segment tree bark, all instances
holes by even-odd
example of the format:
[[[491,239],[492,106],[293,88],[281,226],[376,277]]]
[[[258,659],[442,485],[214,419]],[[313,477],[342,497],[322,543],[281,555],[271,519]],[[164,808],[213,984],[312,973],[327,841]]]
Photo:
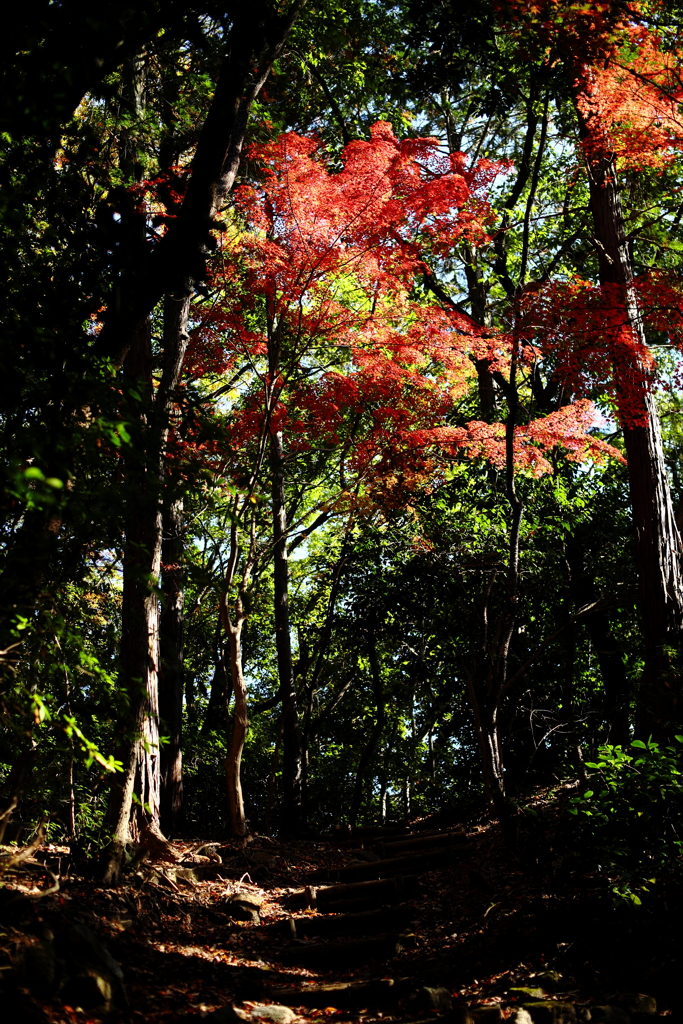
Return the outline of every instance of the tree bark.
[[[125,374],[130,388],[141,388],[142,396],[131,411],[131,422],[136,415],[135,444],[131,445],[125,459],[126,493],[124,528],[123,582],[119,688],[127,695],[129,714],[122,724],[126,733],[121,758],[125,766],[123,779],[113,781],[110,797],[109,817],[115,824],[111,856],[105,872],[105,884],[118,881],[126,846],[136,837],[146,818],[158,821],[159,807],[158,720],[159,608],[155,582],[159,577],[161,561],[161,514],[158,491],[158,480],[152,480],[147,454],[151,392],[151,349],[148,325],[142,330],[138,331],[126,363]],[[131,813],[135,788],[140,802],[131,833]]]
[[[592,647],[598,659],[605,693],[604,717],[607,729],[608,743],[626,745],[630,739],[629,718],[630,688],[621,651],[612,633],[609,618],[605,610],[598,608],[589,612],[582,620],[588,633]],[[593,576],[586,570],[583,551],[577,543],[567,545],[566,556],[570,579],[570,588],[576,611],[597,601],[599,597]]]
[[[284,828],[291,833],[299,832],[302,824],[302,747],[292,658],[288,593],[289,578],[287,544],[287,518],[285,500],[284,458],[282,432],[271,433],[270,441],[272,482],[273,554],[274,562],[274,607],[277,659],[283,721],[283,780]]]
[[[487,296],[487,289],[482,272],[478,264],[478,254],[476,249],[468,243],[464,247],[464,266],[468,290],[468,299],[473,319],[480,324],[485,325],[488,319]],[[490,362],[487,358],[475,359],[481,415],[486,422],[492,422],[495,416],[495,394]]]
[[[504,772],[500,739],[498,707],[496,701],[487,700],[486,696],[475,682],[471,673],[467,673],[466,682],[468,698],[473,714],[476,734],[482,762],[482,771],[485,794],[500,820],[502,825],[508,820],[510,809],[505,789]]]
[[[247,694],[242,668],[241,634],[244,618],[238,617],[236,622],[229,627],[228,634],[230,651],[232,690],[234,697],[234,705],[232,717],[229,712],[229,695],[226,701],[226,726],[229,732],[232,724],[231,744],[225,759],[228,805],[231,833],[234,837],[244,837],[247,833],[241,777],[241,764],[244,745],[248,731]]]
[[[243,626],[246,616],[246,597],[256,556],[255,514],[252,510],[249,546],[246,554],[241,551],[239,534],[238,509],[239,497],[234,502],[231,530],[231,542],[224,591],[220,606],[221,623],[228,638],[231,670],[231,687],[225,688],[225,711],[227,750],[225,761],[226,787],[231,834],[236,837],[245,837],[247,832],[241,777],[241,761],[249,724],[247,710],[247,691],[243,672],[242,645],[241,641]],[[243,565],[233,609],[231,609],[230,593],[241,557]],[[235,697],[232,715],[229,710],[231,695]]]
[[[144,389],[143,402],[138,405],[139,429],[136,440],[141,450],[132,445],[127,456],[126,540],[124,550],[124,576],[122,606],[121,687],[129,695],[128,750],[121,758],[125,766],[123,784],[113,786],[109,814],[115,825],[111,854],[105,870],[105,883],[112,884],[118,880],[126,847],[131,839],[131,811],[136,784],[139,798],[133,831],[135,837],[145,824],[158,829],[160,810],[159,711],[158,673],[159,669],[159,598],[157,588],[160,575],[163,531],[163,492],[165,453],[174,398],[188,341],[187,329],[190,295],[168,296],[164,328],[164,357],[161,381],[156,396],[152,402],[151,351],[148,328],[139,332],[126,360],[125,373],[131,384]]]
[[[508,671],[509,651],[517,616],[520,540],[524,506],[517,492],[515,481],[514,442],[519,406],[517,383],[517,371],[519,344],[515,338],[511,362],[508,396],[508,411],[506,421],[506,496],[511,510],[509,531],[507,576],[503,606],[494,629],[490,629],[488,621],[488,605],[493,579],[485,595],[480,656],[472,657],[472,667],[466,674],[468,701],[473,712],[475,731],[482,760],[482,770],[485,793],[498,818],[507,841],[514,846],[517,841],[517,809],[506,793],[502,748],[500,736],[500,713],[501,703],[510,684]]]
[[[184,586],[182,565],[184,542],[183,500],[180,496],[167,504],[164,517],[162,552],[162,582],[163,606],[160,624],[159,710],[163,732],[167,739],[161,748],[161,829],[166,833],[175,833],[183,822],[182,733],[182,717],[184,646]]]
[[[225,663],[229,664],[229,656],[226,658],[223,642],[223,628],[219,617],[213,640],[213,673],[210,685],[209,700],[202,725],[202,734],[208,734],[222,726],[224,714],[230,703],[232,695],[232,683]]]
[[[161,241],[151,247],[143,242],[125,253],[125,267],[113,290],[114,300],[109,303],[103,328],[93,349],[95,357],[109,359],[114,367],[121,367],[155,306],[170,291],[181,292],[204,277],[204,255],[215,215],[233,185],[238,169],[250,111],[284,45],[305,0],[295,0],[283,15],[263,0],[251,5],[236,5],[218,82],[192,163],[192,176],[180,211]],[[48,561],[56,549],[62,518],[40,510],[27,514],[0,577],[0,659],[13,663],[17,637],[12,625],[17,614],[26,615],[35,607]],[[61,78],[55,117],[59,120],[78,103],[82,93],[81,71],[88,69],[87,79],[98,79],[155,32],[160,19],[157,11],[134,25],[115,11],[106,15],[114,36],[99,38],[83,50],[85,63],[70,76],[71,86],[64,91]],[[185,12],[178,10],[173,13],[180,23]],[[51,43],[61,40],[62,25]],[[65,62],[69,65],[73,32]],[[19,106],[23,118],[26,114],[23,101]],[[68,418],[75,410],[70,408],[63,415]],[[41,131],[46,127],[41,113]]]
[[[376,717],[375,724],[361,755],[357,771],[349,817],[350,825],[355,826],[362,801],[363,787],[365,780],[365,772],[371,761],[383,731],[386,719],[384,690],[377,656],[375,636],[373,632],[369,637],[368,652],[370,663],[374,697],[376,706]]]
[[[124,361],[137,325],[148,316],[165,293],[177,289],[186,279],[195,284],[204,278],[204,256],[214,218],[232,187],[238,171],[250,111],[282,49],[304,1],[295,1],[282,17],[265,2],[235,6],[224,58],[214,95],[202,129],[192,164],[192,174],[181,208],[162,240],[133,264],[120,282],[117,305],[108,310],[97,347],[118,366]]]

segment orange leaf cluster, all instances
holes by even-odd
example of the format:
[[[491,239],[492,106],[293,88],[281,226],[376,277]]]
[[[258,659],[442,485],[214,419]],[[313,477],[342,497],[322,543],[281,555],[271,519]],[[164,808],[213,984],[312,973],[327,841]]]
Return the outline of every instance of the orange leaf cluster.
[[[578,59],[582,63],[593,65],[609,59],[631,25],[637,20],[638,4],[611,0],[494,0],[494,6],[509,32],[521,41],[526,53],[531,53],[536,60],[544,58],[549,64],[559,59],[573,63]]]
[[[679,53],[668,50],[659,36],[644,25],[641,5],[613,0],[532,0],[497,0],[499,19],[505,22],[526,49],[550,66],[560,60],[574,76],[578,107],[584,119],[588,134],[582,144],[591,158],[615,155],[621,167],[634,169],[659,168],[670,162],[683,141],[683,121],[679,110],[683,97]]]
[[[645,395],[660,383],[654,358],[649,347],[642,343],[632,324],[640,320],[646,328],[665,334],[669,342],[683,351],[683,293],[678,285],[662,274],[649,273],[638,277],[629,288],[615,284],[597,285],[576,277],[568,281],[554,281],[539,289],[526,291],[519,304],[517,329],[526,346],[526,358],[530,360],[547,360],[557,377],[576,394],[590,395],[597,391],[619,398],[619,412],[623,423],[636,426],[648,415],[643,405]]]
[[[591,435],[588,431],[601,423],[602,419],[591,401],[583,399],[515,429],[513,443],[514,466],[516,471],[525,471],[536,477],[553,472],[553,467],[547,457],[551,453],[560,450],[567,461],[582,462],[590,460],[600,463],[611,457],[624,461],[619,452],[602,440]],[[412,449],[426,452],[436,447],[453,455],[463,453],[468,457],[481,459],[502,470],[506,464],[505,424],[471,421],[464,427],[441,427],[415,430],[404,434],[402,441]]]
[[[662,49],[660,40],[646,28],[631,26],[628,32],[628,39],[620,50],[616,50],[605,63],[585,69],[579,80],[581,91],[577,101],[589,133],[583,145],[591,158],[615,154],[620,167],[633,169],[658,168],[671,161],[683,142],[683,120],[680,113],[683,91],[680,75],[680,55]]]
[[[216,300],[200,309],[188,361],[195,376],[243,366],[248,371],[225,426],[233,475],[245,472],[253,442],[264,429],[285,431],[290,454],[322,449],[342,453],[347,472],[387,493],[427,486],[445,458],[461,456],[505,464],[505,426],[474,421],[463,427],[445,426],[472,383],[473,359],[491,359],[498,368],[507,369],[510,339],[477,327],[466,315],[415,300],[414,283],[425,272],[425,256],[448,255],[463,237],[475,245],[486,239],[492,216],[486,197],[487,186],[506,165],[483,161],[469,167],[463,154],[443,155],[435,139],[397,140],[387,124],[373,127],[370,140],[352,142],[343,152],[341,169],[331,170],[319,154],[317,141],[290,133],[248,154],[258,169],[256,183],[236,190],[237,226],[228,234],[212,268]],[[557,449],[574,462],[618,454],[587,432],[598,418],[587,400],[516,429],[514,443],[515,468],[537,476],[553,470],[548,455]]]

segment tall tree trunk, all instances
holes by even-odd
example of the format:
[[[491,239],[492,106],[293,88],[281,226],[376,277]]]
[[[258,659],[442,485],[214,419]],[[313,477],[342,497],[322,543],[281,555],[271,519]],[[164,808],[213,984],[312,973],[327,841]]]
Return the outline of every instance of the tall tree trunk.
[[[150,554],[146,546],[139,521],[129,525],[124,554],[124,578],[122,608],[121,672],[120,688],[129,696],[131,713],[126,724],[127,739],[123,778],[111,787],[109,816],[114,826],[112,848],[105,872],[105,884],[112,884],[118,880],[127,844],[138,836],[142,826],[149,822],[158,822],[160,806],[160,782],[158,730],[158,712],[159,614],[157,591],[151,588],[145,571],[151,562],[158,578],[161,545]],[[135,821],[130,822],[135,789],[139,800]]]
[[[500,738],[499,711],[496,701],[488,699],[474,680],[472,673],[466,675],[466,684],[469,704],[473,713],[475,730],[481,758],[484,791],[487,798],[503,825],[508,820],[510,812],[509,802],[506,795],[503,761]]]
[[[464,266],[468,290],[468,299],[473,319],[481,325],[487,324],[490,318],[488,308],[486,283],[478,263],[478,251],[468,242],[463,249],[465,261]],[[495,418],[495,393],[490,359],[484,358],[475,359],[481,415],[485,421],[490,422]]]
[[[515,480],[514,443],[519,406],[517,383],[519,344],[515,338],[511,359],[506,426],[506,496],[511,509],[508,548],[508,561],[505,593],[503,606],[494,629],[490,629],[488,621],[488,603],[494,580],[488,586],[485,596],[480,656],[472,658],[472,668],[466,673],[466,687],[482,761],[482,770],[485,794],[495,811],[507,841],[514,846],[517,841],[517,809],[506,793],[502,748],[500,736],[500,715],[501,703],[510,684],[508,677],[509,650],[517,617],[519,574],[520,539],[524,505],[517,492]]]
[[[151,350],[148,330],[138,332],[125,363],[126,376],[134,386],[146,388],[145,400],[139,406],[139,451],[130,449],[127,479],[126,529],[122,607],[121,686],[129,695],[131,711],[128,722],[128,749],[122,758],[125,768],[121,785],[113,786],[109,814],[115,825],[111,853],[105,869],[105,882],[110,885],[118,880],[126,847],[145,825],[158,829],[160,812],[159,711],[158,675],[159,667],[159,600],[157,587],[160,574],[163,531],[163,489],[166,445],[174,398],[188,341],[187,328],[190,299],[189,294],[167,297],[167,313],[164,324],[164,354],[161,381],[154,400],[151,395]],[[131,837],[131,810],[136,784],[139,800]]]
[[[236,180],[250,111],[283,47],[305,1],[294,0],[286,10],[271,4],[236,5],[217,84],[192,163],[192,175],[179,215],[173,219],[162,241],[126,252],[121,277],[112,290],[114,298],[106,310],[106,321],[95,345],[96,356],[108,358],[116,368],[123,366],[132,343],[165,293],[202,277],[206,248],[214,218]],[[17,615],[29,615],[36,606],[47,566],[57,547],[63,519],[53,511],[29,510],[6,558],[0,578],[0,664],[14,665],[21,637],[14,626]],[[153,38],[158,19],[131,19],[125,16],[125,33],[116,18],[112,45],[104,46],[106,67],[113,70],[141,39]],[[83,79],[99,80],[103,67],[91,67],[84,79],[79,71],[66,93],[78,102]],[[63,411],[62,423],[79,414],[82,392],[76,388],[78,397]],[[62,457],[57,465],[48,467],[48,474],[68,480]],[[60,93],[59,109],[73,109]],[[127,62],[134,72],[138,58],[130,57]],[[60,452],[67,450],[70,443],[61,438]],[[66,503],[71,487],[61,492]]]
[[[220,616],[219,617],[213,639],[213,673],[210,685],[209,700],[202,725],[202,734],[208,734],[222,727],[224,713],[229,706],[232,695],[232,684],[231,679],[228,675],[229,651],[227,659],[223,639],[223,628]]]
[[[244,618],[238,615],[235,622],[228,627],[230,654],[232,689],[234,696],[234,704],[232,717],[229,712],[229,691],[226,691],[226,725],[229,733],[232,724],[231,742],[225,760],[228,805],[231,834],[236,837],[244,837],[247,833],[241,777],[241,761],[249,724],[247,710],[247,691],[242,669],[241,635]]]
[[[233,500],[229,555],[223,594],[220,605],[220,618],[223,629],[228,638],[231,670],[231,687],[225,687],[225,711],[227,750],[225,762],[227,800],[231,832],[234,837],[245,837],[247,832],[241,777],[241,761],[249,724],[247,712],[247,691],[243,671],[242,632],[246,614],[246,598],[256,559],[256,533],[255,512],[247,494],[242,500],[242,509],[239,496]],[[240,532],[243,525],[241,516],[247,509],[251,519],[248,549],[244,552],[240,543]],[[237,585],[237,591],[233,605],[230,594],[241,562],[241,576]],[[233,713],[228,712],[232,692],[234,698]]]
[[[283,787],[284,821],[286,832],[297,833],[302,825],[302,747],[292,658],[288,593],[287,513],[286,515],[283,440],[281,432],[274,432],[270,438],[271,454],[274,578],[274,609],[278,671],[283,721]]]
[[[213,220],[233,186],[238,171],[250,112],[302,8],[304,0],[294,0],[288,10],[281,12],[267,3],[237,4],[232,12],[232,24],[226,42],[225,54],[212,101],[207,113],[192,162],[192,174],[180,210],[161,241],[131,262],[128,272],[123,274],[115,308],[107,309],[107,317],[98,341],[98,350],[122,366],[137,326],[148,317],[164,294],[188,280],[194,284],[203,277],[204,260]]]
[[[361,755],[357,771],[349,817],[350,824],[355,826],[361,805],[366,771],[372,760],[375,750],[383,732],[386,719],[384,692],[376,647],[376,639],[373,631],[369,637],[368,650],[372,679],[373,691],[376,707],[376,717],[375,724]]]
[[[162,582],[163,605],[160,626],[159,710],[163,733],[168,738],[161,748],[161,827],[164,832],[174,833],[182,826],[183,814],[182,741],[182,718],[184,646],[184,590],[182,565],[184,542],[183,499],[179,496],[165,506],[162,551]]]
[[[130,399],[136,403],[137,425],[134,442],[125,456],[126,493],[122,607],[120,688],[128,697],[129,713],[124,727],[126,734],[121,759],[124,764],[124,777],[113,781],[110,797],[109,816],[115,825],[111,855],[105,874],[105,883],[116,882],[120,871],[126,846],[135,839],[146,820],[158,821],[160,797],[158,730],[159,603],[155,582],[159,578],[161,561],[161,511],[158,485],[148,461],[151,399],[151,348],[148,325],[138,333],[126,359],[125,374],[129,388],[142,390],[142,399]],[[136,789],[139,800],[135,822],[131,822],[133,794]]]
[[[612,633],[609,618],[605,609],[598,608],[589,612],[582,620],[588,633],[592,647],[598,659],[605,693],[605,721],[608,733],[608,741],[613,744],[627,745],[630,738],[629,719],[630,688],[621,651]],[[585,568],[584,553],[579,545],[575,542],[567,546],[566,557],[570,579],[570,588],[576,611],[597,601],[599,597],[594,578]]]
[[[682,545],[673,510],[664,459],[659,418],[654,395],[648,384],[648,371],[636,354],[624,343],[615,353],[614,367],[619,411],[627,455],[645,646],[645,665],[637,717],[638,732],[664,739],[682,713],[675,706],[682,694],[675,656],[680,652],[683,626],[683,577],[681,567]],[[633,268],[628,246],[614,154],[594,154],[588,149],[588,171],[591,209],[598,253],[600,284],[611,287],[626,330],[630,330],[636,343],[645,347],[646,340],[633,286]],[[579,113],[580,125],[585,139],[590,135],[588,121]]]

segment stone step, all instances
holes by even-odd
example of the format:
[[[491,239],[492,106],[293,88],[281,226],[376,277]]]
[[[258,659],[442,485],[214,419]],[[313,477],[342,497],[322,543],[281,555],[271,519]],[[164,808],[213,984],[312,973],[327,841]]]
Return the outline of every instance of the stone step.
[[[403,840],[391,841],[373,845],[372,850],[380,855],[380,859],[387,859],[399,855],[434,851],[453,846],[466,845],[468,841],[465,831],[454,831],[452,832],[437,832],[426,835]]]
[[[408,927],[416,912],[407,904],[394,907],[367,910],[355,913],[330,914],[326,916],[295,918],[291,917],[268,926],[266,930],[294,939],[302,939],[314,937],[349,936],[355,935],[370,936],[399,931]]]
[[[410,834],[410,828],[404,825],[388,826],[354,826],[346,825],[336,827],[326,834],[325,838],[329,841],[345,840],[362,838],[368,840],[402,836]]]
[[[360,882],[319,887],[308,887],[305,897],[308,907],[324,912],[351,912],[399,903],[418,893],[418,876],[410,875],[406,876],[395,875],[391,877]]]
[[[347,882],[388,878],[394,875],[416,874],[447,866],[457,858],[465,854],[468,849],[467,845],[460,842],[455,845],[436,852],[402,856],[370,862],[362,862],[339,868],[328,868],[317,870],[308,876],[308,881]]]
[[[395,1001],[400,990],[392,977],[384,977],[369,982],[339,981],[325,983],[297,984],[293,986],[267,986],[263,988],[262,996],[280,1004],[292,1006],[303,1006],[312,1008],[332,1006],[342,1008],[358,1008],[368,1006],[384,1006]]]
[[[270,951],[266,954],[266,959],[289,965],[297,965],[327,969],[334,969],[343,966],[355,966],[375,961],[386,961],[399,953],[402,949],[398,933],[332,942],[303,944]]]

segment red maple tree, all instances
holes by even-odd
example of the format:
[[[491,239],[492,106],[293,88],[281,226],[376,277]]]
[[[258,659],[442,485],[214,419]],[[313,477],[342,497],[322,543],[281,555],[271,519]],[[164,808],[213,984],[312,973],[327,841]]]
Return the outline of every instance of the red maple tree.
[[[549,348],[558,357],[558,370],[573,388],[606,387],[613,395],[624,438],[628,461],[646,651],[639,731],[664,736],[675,718],[681,679],[670,654],[683,648],[683,547],[673,512],[654,392],[657,381],[656,365],[648,348],[645,328],[648,321],[666,331],[669,339],[680,346],[680,289],[660,273],[636,278],[622,203],[621,172],[662,171],[681,147],[683,135],[679,108],[683,95],[678,69],[681,60],[675,39],[664,39],[648,20],[654,6],[608,0],[588,5],[577,0],[545,0],[529,3],[513,0],[497,4],[499,15],[535,62],[554,75],[560,67],[570,88],[578,124],[580,148],[585,165],[598,266],[598,282],[552,282],[543,293],[522,298],[521,311],[527,338]]]
[[[547,454],[560,449],[571,460],[600,459],[617,453],[589,431],[599,417],[588,399],[514,428],[511,447],[506,424],[476,422],[452,426],[457,404],[467,395],[476,374],[475,360],[485,358],[502,373],[512,376],[514,341],[503,333],[479,327],[466,315],[416,296],[415,285],[427,271],[426,261],[449,255],[463,239],[475,246],[487,239],[494,220],[486,190],[505,165],[482,160],[470,166],[464,154],[444,155],[436,139],[397,139],[388,124],[378,123],[367,141],[354,141],[343,150],[340,169],[329,167],[315,139],[288,134],[249,153],[256,181],[235,190],[235,208],[211,268],[215,300],[201,309],[188,356],[189,373],[232,383],[232,394],[222,411],[225,434],[221,468],[235,489],[230,565],[246,567],[234,606],[224,608],[224,625],[236,642],[232,645],[235,694],[239,694],[230,771],[234,828],[240,829],[238,766],[246,725],[246,690],[241,676],[239,634],[244,614],[243,590],[260,546],[255,541],[255,508],[268,497],[274,534],[266,547],[285,568],[277,607],[286,608],[286,536],[330,514],[403,503],[417,490],[437,486],[446,462],[462,456],[537,475],[553,470]],[[289,520],[284,498],[287,477],[296,477],[298,490],[319,488],[322,472],[328,487],[322,507],[312,499],[301,502],[296,523]],[[289,637],[288,621],[276,622],[276,636]],[[278,649],[280,673],[292,656]]]
[[[462,238],[475,245],[486,239],[494,218],[485,193],[504,165],[482,160],[470,168],[463,153],[444,157],[435,139],[397,140],[387,124],[373,127],[369,142],[355,141],[344,149],[341,171],[329,170],[314,139],[289,134],[249,154],[262,170],[260,182],[236,190],[237,219],[226,234],[213,270],[219,297],[203,314],[188,355],[194,373],[226,373],[246,364],[251,375],[249,385],[241,390],[227,428],[235,453],[246,450],[246,440],[258,436],[266,419],[271,432],[286,430],[290,453],[301,452],[315,445],[344,449],[358,480],[380,473],[383,461],[426,459],[428,455],[460,453],[502,464],[501,424],[472,423],[457,428],[444,425],[470,386],[474,373],[473,358],[488,358],[499,371],[508,372],[512,341],[505,334],[477,326],[468,315],[414,298],[413,285],[426,271],[425,258],[450,254]],[[551,468],[544,454],[559,446],[574,458],[601,458],[615,451],[587,432],[598,419],[590,403],[585,401],[516,429],[515,468],[538,474]]]

